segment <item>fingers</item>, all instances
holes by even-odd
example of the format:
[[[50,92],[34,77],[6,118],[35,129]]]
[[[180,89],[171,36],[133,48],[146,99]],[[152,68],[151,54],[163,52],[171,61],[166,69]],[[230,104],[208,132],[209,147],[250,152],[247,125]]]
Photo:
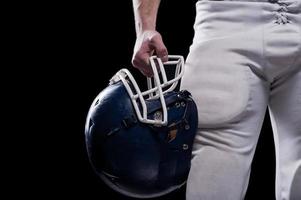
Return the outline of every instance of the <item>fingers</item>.
[[[166,47],[163,42],[162,37],[159,35],[155,35],[157,36],[153,37],[150,43],[150,45],[152,45],[155,50],[156,54],[163,62],[167,62],[168,60],[168,52]]]
[[[149,55],[146,54],[141,52],[139,52],[135,55],[134,56],[132,60],[132,63],[135,68],[139,69],[144,76],[151,77],[153,74],[152,70],[149,63]]]
[[[150,51],[149,47],[145,46],[146,47],[142,47],[133,55],[132,62],[133,66],[141,71],[143,75],[148,76],[146,77],[151,77],[153,74],[151,67],[150,68],[149,58],[151,55],[151,49]]]
[[[168,53],[167,49],[164,44],[161,36],[158,32],[154,31],[148,31],[143,34],[138,38],[137,38],[134,50],[132,61],[133,66],[141,71],[143,75],[150,77],[153,76],[153,71],[150,65],[149,60],[150,56],[152,56],[154,52],[163,62],[169,61],[168,60]]]

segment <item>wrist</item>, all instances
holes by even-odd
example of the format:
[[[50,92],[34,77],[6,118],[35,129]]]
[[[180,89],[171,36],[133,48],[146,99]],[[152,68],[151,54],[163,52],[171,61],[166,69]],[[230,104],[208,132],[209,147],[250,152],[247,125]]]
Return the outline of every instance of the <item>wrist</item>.
[[[144,33],[150,31],[156,31],[156,27],[154,23],[150,22],[136,22],[136,36],[138,37],[142,35]]]
[[[152,30],[148,29],[145,29],[147,30],[143,30],[137,34],[136,38],[138,39],[147,40],[151,40],[154,36],[159,34],[156,30],[150,29]]]

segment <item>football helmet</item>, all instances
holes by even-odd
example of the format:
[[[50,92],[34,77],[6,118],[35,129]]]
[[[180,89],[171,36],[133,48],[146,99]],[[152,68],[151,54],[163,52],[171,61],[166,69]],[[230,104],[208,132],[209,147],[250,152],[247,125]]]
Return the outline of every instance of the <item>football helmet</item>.
[[[161,196],[171,192],[185,184],[189,172],[192,146],[198,124],[197,108],[189,92],[185,90],[177,91],[176,87],[184,73],[184,58],[181,56],[169,56],[169,60],[164,63],[156,56],[150,57],[150,64],[155,75],[151,78],[147,78],[147,83],[148,89],[144,91],[141,90],[131,73],[126,69],[122,69],[115,74],[111,79],[109,85],[96,97],[91,106],[87,116],[85,129],[86,143],[89,158],[92,165],[96,172],[100,177],[110,188],[127,196],[141,198],[149,198]],[[167,79],[165,68],[175,66],[172,79]]]

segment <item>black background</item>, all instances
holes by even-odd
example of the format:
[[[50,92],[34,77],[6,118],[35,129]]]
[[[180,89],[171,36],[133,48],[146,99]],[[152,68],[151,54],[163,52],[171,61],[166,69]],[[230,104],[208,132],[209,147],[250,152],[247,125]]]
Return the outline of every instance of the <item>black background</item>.
[[[52,26],[57,28],[50,30],[50,41],[55,48],[51,55],[54,57],[58,78],[62,84],[59,89],[63,97],[67,96],[66,100],[60,99],[59,94],[56,100],[63,105],[57,115],[64,118],[62,122],[61,135],[57,138],[58,150],[52,146],[53,152],[57,152],[55,156],[56,161],[52,167],[59,171],[55,173],[55,184],[48,191],[51,195],[57,190],[62,197],[85,195],[85,199],[111,199],[115,200],[130,199],[116,194],[105,186],[94,173],[88,161],[85,147],[84,132],[85,119],[90,105],[95,97],[107,84],[112,75],[121,68],[126,67],[130,69],[139,80],[143,80],[142,75],[131,67],[131,59],[135,38],[134,19],[130,0],[119,1],[103,1],[96,3],[75,3],[65,6],[62,12],[63,17],[58,19]],[[195,1],[183,0],[162,0],[159,12],[157,28],[161,34],[170,54],[178,54],[187,56],[193,35],[193,25],[195,14]],[[266,116],[253,163],[249,187],[246,196],[246,200],[261,199],[274,200],[274,182],[275,164],[272,133],[268,116]],[[185,193],[184,189],[161,198],[162,199],[185,200]],[[54,40],[58,37],[59,42]]]

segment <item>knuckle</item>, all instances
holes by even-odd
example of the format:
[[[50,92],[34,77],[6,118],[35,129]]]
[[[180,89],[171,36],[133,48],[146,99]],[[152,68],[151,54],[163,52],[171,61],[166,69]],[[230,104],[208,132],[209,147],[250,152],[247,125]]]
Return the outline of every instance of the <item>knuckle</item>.
[[[159,53],[164,55],[167,54],[167,49],[165,48],[159,48],[158,50],[158,54]]]
[[[162,38],[161,33],[160,35],[157,31],[153,36],[152,38],[155,39],[161,39]]]

